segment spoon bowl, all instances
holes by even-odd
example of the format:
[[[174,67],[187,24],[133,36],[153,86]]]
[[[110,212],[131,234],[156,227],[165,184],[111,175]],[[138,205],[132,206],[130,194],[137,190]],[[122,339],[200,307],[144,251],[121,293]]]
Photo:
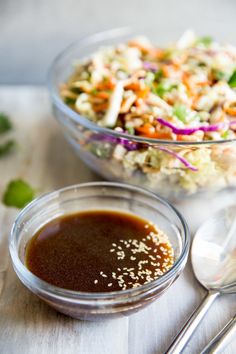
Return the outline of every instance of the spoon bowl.
[[[201,284],[208,290],[216,290],[222,293],[234,293],[236,290],[236,206],[230,206],[230,207],[220,210],[204,223],[198,230],[192,243],[191,256],[193,269],[196,277]]]

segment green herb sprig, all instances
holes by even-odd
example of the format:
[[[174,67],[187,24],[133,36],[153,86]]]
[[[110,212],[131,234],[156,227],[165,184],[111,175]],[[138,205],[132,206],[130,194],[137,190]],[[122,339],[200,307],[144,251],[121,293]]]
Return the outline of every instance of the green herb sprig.
[[[13,180],[8,184],[2,200],[5,205],[9,207],[23,208],[24,207],[35,198],[35,191],[28,183],[21,179],[15,179],[17,180]]]

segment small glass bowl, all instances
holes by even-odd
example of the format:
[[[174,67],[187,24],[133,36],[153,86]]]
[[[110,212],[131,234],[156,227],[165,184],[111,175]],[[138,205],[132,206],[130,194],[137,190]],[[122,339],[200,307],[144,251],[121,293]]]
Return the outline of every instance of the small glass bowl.
[[[104,182],[94,182],[67,187],[47,194],[35,200],[21,211],[12,228],[9,247],[12,260],[15,271],[22,283],[40,298],[58,311],[75,318],[86,320],[98,320],[111,317],[126,316],[144,307],[156,299],[175,281],[182,271],[186,263],[189,250],[190,238],[188,228],[185,221],[176,209],[167,202],[154,194],[138,187],[124,184]],[[167,234],[174,249],[175,261],[171,269],[158,279],[137,288],[122,291],[95,293],[72,291],[54,286],[42,280],[29,271],[25,265],[25,251],[27,243],[40,228],[51,220],[60,216],[85,210],[115,210],[132,213],[153,222]]]

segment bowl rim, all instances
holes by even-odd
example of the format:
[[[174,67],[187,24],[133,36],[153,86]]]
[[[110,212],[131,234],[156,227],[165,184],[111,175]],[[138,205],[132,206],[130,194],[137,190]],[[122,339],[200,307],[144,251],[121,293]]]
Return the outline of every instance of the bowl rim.
[[[66,299],[76,302],[79,300],[92,301],[104,300],[105,302],[116,299],[118,302],[125,297],[133,298],[136,295],[153,291],[155,289],[174,277],[175,273],[186,263],[190,247],[190,234],[188,226],[184,218],[176,208],[165,199],[143,188],[137,187],[129,184],[113,182],[89,182],[69,186],[50,192],[46,193],[35,199],[24,208],[18,215],[12,227],[9,240],[9,249],[13,265],[16,272],[20,279],[22,275],[29,284],[38,289],[49,296],[53,295],[54,297]],[[23,221],[28,212],[39,203],[48,200],[50,200],[70,190],[88,188],[90,187],[109,187],[122,188],[129,191],[137,192],[152,198],[165,205],[172,213],[176,215],[183,228],[184,239],[183,239],[181,252],[178,258],[170,269],[159,278],[141,286],[134,288],[109,292],[86,292],[70,290],[58,287],[47,282],[32,273],[20,260],[16,246],[16,237],[18,233],[19,224]]]
[[[116,131],[108,128],[102,127],[70,108],[62,99],[56,87],[53,82],[55,68],[59,62],[63,60],[68,53],[76,48],[83,48],[90,44],[98,43],[98,46],[101,45],[103,40],[119,38],[121,36],[131,36],[140,33],[129,27],[119,27],[108,30],[99,32],[81,37],[69,45],[58,54],[53,61],[49,69],[47,79],[47,84],[52,103],[75,123],[81,125],[86,128],[96,132],[110,135],[116,137],[134,141],[135,142],[153,145],[170,145],[179,147],[182,146],[205,146],[217,144],[225,144],[235,142],[236,138],[232,139],[218,140],[190,141],[183,141],[164,140],[151,138],[147,138],[133,135]]]

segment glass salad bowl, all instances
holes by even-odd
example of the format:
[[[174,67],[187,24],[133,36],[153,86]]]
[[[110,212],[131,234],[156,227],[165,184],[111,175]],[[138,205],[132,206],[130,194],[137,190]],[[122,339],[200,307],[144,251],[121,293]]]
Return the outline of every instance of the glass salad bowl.
[[[133,37],[134,33],[128,29],[117,29],[95,34],[82,39],[65,50],[56,58],[51,68],[49,78],[49,89],[55,117],[61,126],[67,139],[84,162],[100,175],[109,180],[129,183],[141,186],[172,200],[202,192],[212,192],[236,186],[236,139],[227,139],[189,142],[183,141],[163,140],[128,134],[127,132],[105,128],[82,116],[65,103],[60,95],[60,88],[62,83],[66,82],[74,71],[73,63],[77,60],[87,58],[99,48],[105,46],[124,42]]]

